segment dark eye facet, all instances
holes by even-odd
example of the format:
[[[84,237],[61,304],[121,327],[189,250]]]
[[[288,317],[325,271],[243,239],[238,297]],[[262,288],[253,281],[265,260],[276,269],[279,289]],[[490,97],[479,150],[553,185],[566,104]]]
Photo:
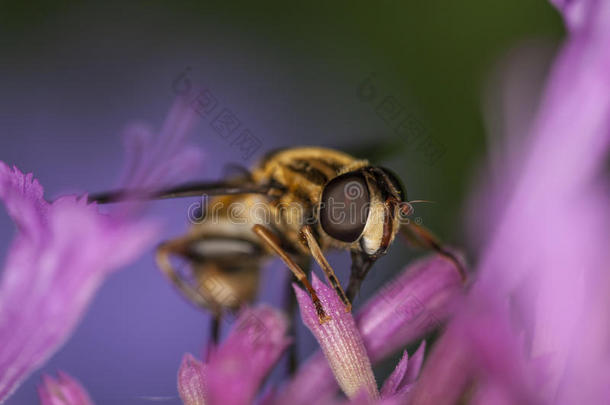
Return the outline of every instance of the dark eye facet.
[[[321,227],[331,237],[341,241],[350,243],[355,241],[359,238],[363,231],[368,217],[370,198],[368,187],[364,176],[360,173],[347,173],[331,180],[324,188],[321,200],[319,214]]]

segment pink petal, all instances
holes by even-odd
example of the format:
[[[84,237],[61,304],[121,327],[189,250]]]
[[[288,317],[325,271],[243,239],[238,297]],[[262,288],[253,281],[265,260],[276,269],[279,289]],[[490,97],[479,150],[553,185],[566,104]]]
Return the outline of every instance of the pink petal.
[[[597,378],[608,370],[607,342],[610,330],[607,319],[610,291],[607,269],[610,258],[607,252],[610,244],[610,200],[607,187],[607,159],[610,142],[610,35],[610,2],[581,0],[557,3],[563,11],[570,30],[570,36],[555,62],[536,120],[522,151],[521,175],[511,191],[506,208],[496,227],[496,231],[482,256],[479,267],[480,279],[473,288],[474,305],[499,307],[510,299],[514,304],[513,313],[502,307],[496,315],[503,318],[517,319],[517,327],[523,329],[527,337],[528,357],[550,356],[549,383],[541,388],[547,399],[562,403],[593,403],[607,400],[607,381]],[[524,285],[531,291],[523,295]],[[524,359],[517,355],[516,362]]]
[[[282,404],[290,401],[292,405],[309,405],[324,397],[334,397],[338,388],[337,382],[333,375],[326,358],[322,352],[318,351],[308,358],[304,364],[300,365],[296,374],[286,385],[276,398],[275,404]]]
[[[452,305],[463,289],[461,278],[457,268],[449,261],[437,255],[416,262],[407,267],[396,279],[392,281],[368,302],[364,306],[361,312],[356,316],[362,338],[368,354],[373,363],[377,362],[419,338],[446,319]],[[309,405],[321,396],[334,392],[337,388],[327,361],[323,354],[318,352],[310,357],[300,368],[296,375],[278,396],[278,403],[289,401],[294,405]]]
[[[428,357],[421,376],[410,394],[410,404],[425,405],[455,404],[460,399],[473,383],[477,386],[488,384],[501,387],[507,399],[516,404],[541,404],[541,388],[539,371],[534,362],[523,356],[523,347],[514,335],[513,326],[504,315],[504,308],[494,306],[493,300],[485,299],[474,305],[472,301],[464,304],[443,335],[435,344],[434,349]]]
[[[178,376],[178,390],[180,397],[185,405],[205,405],[206,401],[205,376],[205,369],[204,364],[189,354],[185,354],[179,369]]]
[[[373,362],[380,360],[407,344],[421,337],[430,331],[439,327],[449,314],[451,306],[464,288],[460,274],[452,262],[440,256],[432,256],[413,263],[395,279],[383,287],[381,291],[372,298],[357,315],[357,322],[364,339],[365,345]]]
[[[468,233],[468,242],[474,247],[479,249],[488,242],[505,208],[517,182],[523,171],[524,147],[536,116],[551,61],[555,54],[555,45],[546,40],[530,40],[516,46],[498,61],[486,84],[482,102],[483,106],[487,133],[487,149],[484,163],[476,173],[475,181],[476,187],[468,198],[467,205],[468,211],[464,218]]]
[[[37,179],[34,179],[32,174],[23,174],[14,166],[11,170],[4,162],[0,161],[0,197],[4,202],[7,212],[19,228],[22,235],[29,237],[31,241],[38,240],[41,236],[38,231],[45,223],[48,209],[48,205],[43,198],[43,190]]]
[[[161,130],[155,134],[151,127],[144,124],[132,124],[127,127],[124,135],[127,154],[125,168],[121,185],[126,189],[148,190],[161,188],[177,182],[184,182],[185,175],[193,173],[200,165],[203,155],[201,150],[185,143],[187,136],[199,118],[186,99],[178,98],[174,103]]]
[[[360,390],[364,390],[369,398],[378,398],[379,394],[368,356],[361,337],[351,313],[346,311],[345,306],[334,290],[323,283],[313,274],[312,286],[316,291],[324,309],[331,319],[321,324],[311,298],[301,288],[295,287],[295,291],[301,312],[301,316],[305,324],[316,338],[340,387],[349,398],[355,396]]]
[[[394,370],[390,376],[385,381],[380,392],[382,398],[386,398],[395,395],[403,381],[405,377],[408,366],[408,352],[405,350],[399,362]]]
[[[461,328],[452,325],[436,344],[426,363],[419,381],[416,385],[411,395],[409,404],[428,404],[433,405],[456,404],[472,377],[474,365],[470,361],[471,354],[468,350],[471,346],[466,340],[467,336]]]
[[[572,31],[580,29],[585,25],[587,13],[591,12],[592,6],[594,4],[594,0],[551,0],[551,3],[563,14],[567,27]]]
[[[405,351],[401,359],[393,372],[385,381],[381,391],[381,397],[385,399],[393,398],[406,398],[406,394],[410,391],[419,374],[423,361],[425,350],[425,341],[420,344],[420,346],[410,360],[407,351]]]
[[[264,306],[253,309],[247,309],[241,312],[231,332],[225,341],[215,350],[211,352],[209,360],[206,364],[206,387],[208,404],[251,404],[263,381],[291,341],[285,336],[288,328],[288,321],[280,312],[270,307]]]
[[[38,388],[38,392],[41,405],[93,405],[93,402],[90,398],[87,392],[80,383],[68,375],[60,371],[57,380],[50,376],[46,375],[43,376],[43,383]]]
[[[406,372],[404,384],[405,385],[414,383],[418,377],[423,364],[426,347],[426,343],[427,342],[423,341],[418,348],[409,361],[409,366]]]
[[[149,224],[121,222],[99,214],[94,206],[71,197],[65,197],[49,205],[42,197],[42,187],[29,175],[24,175],[16,169],[10,170],[0,161],[0,197],[5,202],[10,214],[18,225],[19,231],[8,253],[0,284],[0,389],[0,401],[4,400],[30,373],[42,365],[65,341],[70,335],[105,276],[136,257],[150,242],[155,232]]]
[[[478,385],[470,403],[473,405],[518,405],[518,402],[514,401],[504,387],[496,384],[483,382]]]
[[[554,2],[563,11],[571,35],[556,61],[535,122],[517,154],[521,160],[510,159],[504,179],[517,172],[512,184],[497,184],[489,201],[505,200],[495,232],[480,261],[478,280],[463,310],[452,323],[429,357],[412,397],[412,404],[448,404],[457,401],[471,381],[475,380],[478,387],[475,397],[476,403],[608,403],[608,355],[610,278],[607,271],[610,222],[608,188],[599,181],[603,177],[607,182],[607,155],[610,143],[610,48],[606,45],[610,39],[610,3],[603,1],[575,0]],[[546,374],[540,372],[538,363],[541,356],[548,358]],[[520,350],[518,343],[522,334],[526,337],[525,350]]]

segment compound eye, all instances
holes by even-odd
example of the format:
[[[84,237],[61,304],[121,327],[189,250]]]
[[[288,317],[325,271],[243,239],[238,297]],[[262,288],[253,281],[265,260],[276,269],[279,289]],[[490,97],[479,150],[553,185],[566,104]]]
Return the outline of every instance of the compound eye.
[[[362,233],[365,227],[369,211],[370,195],[366,180],[361,173],[347,173],[333,179],[324,187],[322,195],[319,213],[321,227],[331,237],[341,241],[350,243],[356,241]]]

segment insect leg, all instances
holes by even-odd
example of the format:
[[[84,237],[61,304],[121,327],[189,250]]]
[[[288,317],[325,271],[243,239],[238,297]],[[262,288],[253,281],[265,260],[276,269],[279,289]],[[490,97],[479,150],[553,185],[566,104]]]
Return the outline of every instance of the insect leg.
[[[214,317],[219,318],[222,311],[220,307],[204,297],[200,292],[183,280],[172,264],[170,258],[174,255],[179,255],[184,254],[187,250],[189,245],[192,241],[192,237],[188,237],[179,238],[167,241],[163,243],[157,248],[156,259],[158,265],[162,271],[175,286],[192,302],[205,309],[211,310]]]
[[[290,376],[294,375],[298,369],[299,361],[298,363],[299,334],[296,333],[296,328],[297,322],[294,321],[297,309],[298,309],[297,300],[291,285],[293,281],[291,277],[286,277],[285,296],[285,310],[288,314],[291,321],[289,327],[289,333],[293,338],[293,344],[288,347],[288,371]],[[300,267],[308,274],[311,266],[311,258],[307,256],[303,255],[294,259]]]
[[[311,297],[317,312],[320,323],[324,323],[331,318],[326,314],[316,293],[309,281],[304,271],[286,252],[281,246],[275,235],[267,228],[259,224],[257,224],[252,227],[254,233],[258,235],[265,244],[279,256],[293,273],[298,280],[303,284]]]
[[[326,259],[320,247],[313,234],[309,225],[306,225],[301,228],[301,233],[305,239],[312,255],[324,272],[329,282],[343,302],[345,306],[346,312],[351,311],[351,302],[347,297],[339,281],[336,276],[334,271]]]
[[[222,318],[222,314],[221,314],[217,316],[212,316],[210,327],[210,336],[211,340],[215,345],[220,340],[221,330]]]
[[[459,271],[463,281],[468,277],[462,262],[451,252],[443,247],[441,242],[426,228],[411,222],[401,225],[400,232],[410,242],[414,245],[422,248],[432,250],[445,257],[454,263]]]
[[[351,250],[351,257],[352,262],[351,267],[351,272],[346,294],[347,298],[352,302],[359,291],[362,282],[375,261],[377,259],[359,251]]]

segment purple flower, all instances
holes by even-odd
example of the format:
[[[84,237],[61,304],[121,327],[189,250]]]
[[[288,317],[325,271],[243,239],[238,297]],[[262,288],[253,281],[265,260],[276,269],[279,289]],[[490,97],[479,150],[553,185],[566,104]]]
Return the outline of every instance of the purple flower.
[[[43,199],[43,187],[29,174],[25,174],[0,162],[0,198],[17,227],[17,235],[9,249],[0,284],[0,402],[4,401],[28,375],[44,364],[47,359],[57,351],[70,335],[106,276],[134,259],[150,244],[157,233],[157,227],[151,223],[126,216],[100,215],[95,204],[87,204],[86,197],[63,197],[51,203]],[[141,153],[149,157],[154,153],[158,161],[141,161],[133,166],[135,170],[126,178],[125,185],[137,184],[147,189],[169,182],[176,176],[176,161],[191,162],[196,154],[192,148],[182,145],[184,134],[191,122],[193,113],[183,102],[178,102],[173,109],[163,131],[156,139],[149,138],[142,146]],[[55,386],[48,379],[47,390]],[[178,165],[183,174],[187,165]]]
[[[571,34],[554,65],[538,113],[519,154],[523,158],[508,169],[520,173],[509,193],[502,190],[508,199],[499,213],[495,229],[481,254],[477,271],[478,279],[464,304],[431,354],[411,399],[412,404],[452,404],[470,396],[474,403],[606,404],[610,402],[608,343],[610,332],[607,315],[610,293],[610,280],[608,273],[610,234],[609,197],[605,164],[610,144],[610,43],[610,3],[603,1],[555,2],[564,13]]]
[[[178,374],[178,388],[181,397],[186,405],[205,403],[210,404],[222,404],[235,405],[252,403],[264,379],[290,343],[290,339],[286,335],[288,324],[286,317],[278,311],[266,306],[243,310],[234,325],[230,334],[220,346],[212,349],[206,362],[202,363],[187,354],[184,358]]]
[[[460,274],[453,263],[440,256],[434,256],[414,262],[384,287],[364,305],[355,318],[360,335],[366,349],[366,354],[373,365],[399,350],[407,344],[415,341],[433,329],[438,328],[450,313],[450,309],[458,299],[463,288]],[[338,387],[325,356],[321,353],[315,353],[301,366],[293,379],[287,383],[278,396],[276,403],[280,404],[289,401],[294,405],[307,405],[315,402],[320,398],[334,395]],[[326,291],[326,287],[320,283],[321,290]]]
[[[579,30],[585,25],[589,14],[595,10],[596,2],[589,0],[551,0],[551,3],[555,5],[562,13],[566,21],[567,27],[571,30]]]
[[[180,182],[184,182],[185,175],[195,172],[199,167],[203,159],[203,153],[201,149],[187,144],[186,139],[199,118],[186,98],[178,97],[173,105],[161,129],[157,132],[145,123],[132,123],[125,129],[123,138],[125,142],[126,158],[126,164],[120,184],[126,190],[140,190],[151,191]]]
[[[308,295],[299,288],[295,288],[303,320],[317,338],[324,354],[316,354],[300,368],[296,376],[277,395],[274,390],[258,398],[258,404],[310,404],[315,403],[338,404],[335,395],[339,385],[355,403],[370,403],[371,399],[377,399],[380,404],[404,403],[416,380],[424,358],[425,344],[421,344],[411,359],[405,351],[392,374],[378,391],[371,367],[372,360],[378,361],[405,346],[410,340],[420,337],[439,323],[423,322],[427,315],[434,314],[440,323],[449,312],[447,308],[462,289],[461,275],[453,263],[443,258],[435,256],[420,261],[406,269],[394,282],[368,303],[357,321],[345,308],[335,291],[314,276],[313,284],[330,319],[320,325],[317,313]],[[286,337],[287,319],[279,312],[267,307],[243,310],[230,334],[218,348],[212,348],[208,359],[203,363],[188,355],[184,356],[178,375],[178,390],[184,404],[249,404],[255,399],[263,381],[291,341]],[[381,349],[377,342],[392,333],[399,334],[402,339],[388,339],[388,344]],[[410,301],[414,297],[419,301],[417,313],[410,305],[393,306],[397,303]]]
[[[441,256],[435,255],[418,260],[411,264],[393,280],[387,284],[363,306],[356,316],[356,320],[367,350],[373,362],[377,362],[392,354],[407,343],[416,341],[427,333],[439,328],[442,322],[449,317],[464,288],[460,273],[452,262]]]
[[[141,222],[120,222],[112,218],[100,215],[94,205],[87,205],[86,200],[73,197],[64,197],[51,204],[42,199],[43,189],[31,174],[27,175],[0,162],[0,198],[5,202],[8,211],[18,227],[18,234],[9,251],[0,286],[0,339],[3,343],[0,347],[0,400],[4,399],[34,370],[42,365],[63,343],[70,335],[105,276],[130,261],[150,243],[155,229],[149,224]]]
[[[404,404],[408,399],[409,394],[419,374],[425,353],[425,343],[422,343],[414,354],[410,359],[406,350],[394,370],[384,383],[379,394],[380,399],[372,400],[367,392],[363,390],[350,399],[346,400],[337,399],[333,396],[324,397],[320,396],[315,399],[313,403],[319,404],[332,405],[362,404],[395,405]]]
[[[401,359],[393,372],[385,381],[380,393],[382,398],[403,397],[410,391],[418,376],[423,362],[425,351],[425,342],[423,342],[414,354],[412,358],[408,358],[408,353],[405,351]]]
[[[331,318],[327,321],[321,322],[311,299],[306,292],[295,286],[295,291],[304,322],[314,335],[321,347],[335,377],[341,388],[350,399],[362,391],[366,393],[367,398],[374,399],[378,398],[379,394],[369,358],[366,353],[363,341],[351,312],[347,311],[345,306],[333,289],[323,284],[314,274],[312,284],[318,295],[326,314]]]
[[[185,354],[179,369],[178,376],[178,390],[180,397],[185,405],[204,405],[207,399],[205,384],[205,365],[200,361],[196,359],[190,354]]]
[[[345,308],[335,291],[314,276],[313,284],[330,319],[321,325],[309,296],[299,288],[295,288],[303,319],[319,341],[324,355],[316,354],[300,369],[296,377],[277,395],[273,390],[262,396],[258,395],[263,382],[289,344],[287,319],[281,312],[265,306],[241,311],[228,337],[217,347],[212,347],[205,362],[199,361],[189,354],[184,356],[178,374],[178,391],[183,402],[188,405],[211,404],[250,404],[258,398],[259,403],[269,404],[294,403],[319,403],[336,404],[344,402],[335,398],[337,384],[351,399],[354,404],[375,402],[381,404],[400,404],[406,401],[415,384],[423,362],[425,347],[424,342],[410,359],[406,350],[394,371],[386,380],[379,391],[371,368],[372,360],[378,361],[439,325],[450,312],[447,307],[454,303],[462,288],[461,274],[453,263],[441,257],[434,256],[415,263],[409,267],[367,304],[356,320]],[[436,319],[432,323],[427,320],[433,315]],[[388,339],[393,333],[400,338]],[[387,338],[386,345],[378,343]]]
[[[461,276],[454,264],[447,260],[439,257],[435,257],[417,263],[397,279],[395,283],[382,292],[365,307],[360,324],[366,326],[359,329],[351,313],[345,310],[345,306],[336,294],[335,290],[327,286],[314,275],[312,283],[330,320],[324,322],[320,322],[310,297],[301,289],[295,288],[303,320],[314,335],[319,343],[337,382],[345,394],[356,401],[387,400],[397,400],[404,401],[418,374],[423,360],[425,344],[421,345],[412,362],[407,364],[408,356],[406,352],[394,371],[382,387],[381,394],[377,391],[377,387],[371,366],[371,357],[375,353],[377,359],[392,352],[409,342],[405,337],[419,336],[438,324],[438,319],[433,323],[424,320],[432,315],[424,303],[436,308],[452,301],[461,284]],[[284,397],[303,403],[299,395],[311,395],[298,388],[292,389],[289,395]],[[378,344],[378,339],[408,328],[410,333],[399,333],[399,339],[387,339],[385,345]],[[321,387],[310,387],[317,394],[321,394]],[[423,268],[427,270],[425,277],[420,273]],[[421,318],[425,321],[411,322],[416,318]],[[410,303],[403,307],[397,304],[403,302]],[[323,369],[318,369],[317,373],[323,373]],[[365,347],[367,339],[370,345]]]
[[[41,405],[94,405],[87,392],[81,385],[81,384],[65,373],[59,371],[57,379],[47,375],[44,376],[42,384],[38,387],[38,392]]]

